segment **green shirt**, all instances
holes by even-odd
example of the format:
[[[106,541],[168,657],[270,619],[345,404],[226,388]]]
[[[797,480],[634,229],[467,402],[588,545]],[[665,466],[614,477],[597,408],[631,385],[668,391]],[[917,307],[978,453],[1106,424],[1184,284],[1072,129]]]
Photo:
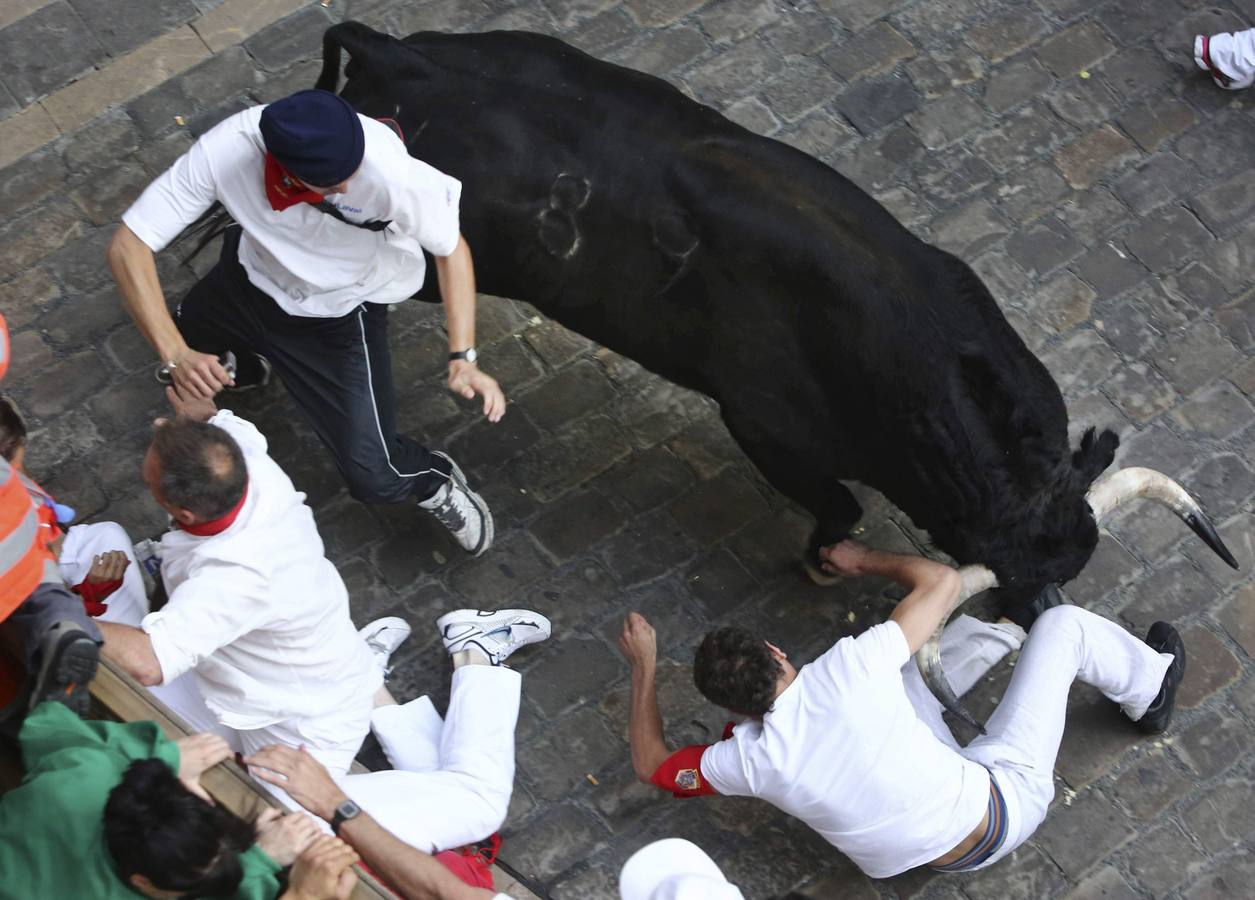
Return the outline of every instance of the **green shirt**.
[[[19,740],[27,772],[20,786],[0,797],[0,900],[134,900],[143,896],[126,885],[116,874],[104,843],[103,814],[108,796],[133,761],[158,757],[178,773],[179,750],[153,722],[118,723],[82,720],[61,703],[47,702],[36,708],[24,721]],[[279,894],[278,865],[255,845],[239,857],[245,875],[236,896],[241,900],[272,900]]]

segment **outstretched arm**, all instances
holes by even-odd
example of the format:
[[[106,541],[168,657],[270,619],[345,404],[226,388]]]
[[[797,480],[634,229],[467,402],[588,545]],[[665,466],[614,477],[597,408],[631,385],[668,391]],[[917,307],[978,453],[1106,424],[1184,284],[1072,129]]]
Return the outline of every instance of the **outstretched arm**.
[[[898,603],[890,617],[903,630],[912,655],[924,645],[949,612],[960,591],[962,582],[958,572],[949,566],[916,556],[877,551],[851,539],[820,550],[824,570],[841,575],[878,575],[893,580],[909,589],[908,595]]]
[[[626,619],[619,640],[620,650],[631,666],[631,680],[629,732],[633,770],[640,781],[649,784],[658,768],[671,755],[665,741],[663,725],[656,696],[656,634],[654,629],[642,615],[633,611]]]
[[[469,246],[463,237],[459,236],[458,244],[449,256],[434,256],[440,292],[445,312],[450,352],[461,352],[475,346],[475,333],[476,292],[472,257]],[[448,368],[448,385],[451,391],[470,400],[479,394],[483,399],[483,413],[492,422],[498,422],[505,413],[506,401],[504,394],[495,379],[479,369],[477,363],[460,360],[450,360]]]

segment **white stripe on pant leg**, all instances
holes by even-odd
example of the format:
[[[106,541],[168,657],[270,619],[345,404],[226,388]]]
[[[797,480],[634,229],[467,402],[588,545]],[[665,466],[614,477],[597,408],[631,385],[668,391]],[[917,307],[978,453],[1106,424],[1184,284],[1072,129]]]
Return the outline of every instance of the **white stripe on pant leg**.
[[[444,476],[439,470],[430,468],[412,473],[401,473],[393,464],[391,460],[387,442],[383,433],[378,411],[377,403],[373,391],[373,375],[364,326],[363,311],[359,306],[358,315],[362,347],[366,364],[368,383],[368,392],[370,396],[377,431],[388,467],[400,478],[411,478],[433,473]]]

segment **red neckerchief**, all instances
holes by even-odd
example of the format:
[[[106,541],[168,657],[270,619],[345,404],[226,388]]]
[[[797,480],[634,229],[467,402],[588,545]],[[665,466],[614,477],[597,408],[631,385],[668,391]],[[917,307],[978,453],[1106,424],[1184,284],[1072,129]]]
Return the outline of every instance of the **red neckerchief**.
[[[282,211],[301,202],[316,205],[324,201],[323,195],[303,187],[278,161],[271,153],[265,153],[264,182],[267,197],[273,210]]]
[[[211,536],[219,534],[232,525],[238,516],[248,496],[248,485],[246,484],[243,494],[237,504],[230,510],[222,516],[216,519],[192,525],[184,525],[176,521],[175,525],[186,533],[196,536]]]

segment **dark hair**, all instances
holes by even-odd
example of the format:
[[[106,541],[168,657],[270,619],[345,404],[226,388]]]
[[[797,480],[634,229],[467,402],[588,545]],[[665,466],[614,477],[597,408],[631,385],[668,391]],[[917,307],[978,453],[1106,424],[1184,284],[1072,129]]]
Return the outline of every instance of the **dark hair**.
[[[255,842],[256,834],[253,826],[219,806],[211,805],[189,791],[165,762],[158,759],[133,761],[118,785],[111,791],[104,813],[105,841],[119,876],[127,885],[135,874],[144,875],[159,889],[213,897],[234,895],[244,874],[238,856]]]
[[[27,436],[27,430],[25,422],[12,400],[6,396],[0,395],[0,456],[7,461],[11,461],[19,448],[25,443]]]
[[[693,671],[696,688],[709,700],[740,715],[761,716],[770,710],[776,690],[776,681],[784,670],[763,640],[744,628],[734,626],[718,629],[707,634],[696,652]]]
[[[156,429],[152,443],[160,468],[161,499],[168,505],[185,509],[206,520],[219,518],[236,506],[242,497],[247,483],[247,471],[240,447],[226,431],[209,423],[175,419]]]

